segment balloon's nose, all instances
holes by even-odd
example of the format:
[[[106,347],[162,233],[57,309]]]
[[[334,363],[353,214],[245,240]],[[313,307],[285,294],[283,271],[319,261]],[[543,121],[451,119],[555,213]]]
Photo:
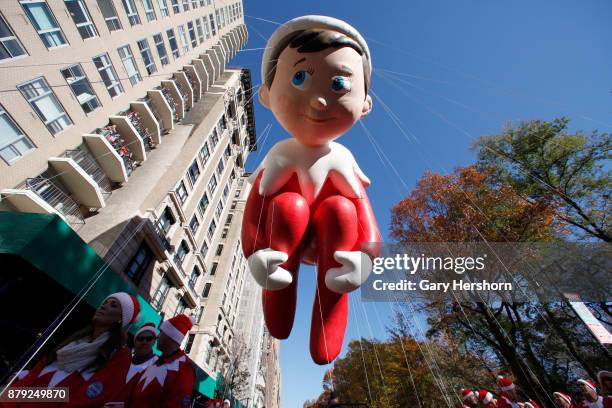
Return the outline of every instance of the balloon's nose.
[[[324,110],[327,106],[327,102],[324,97],[319,96],[315,96],[311,98],[311,107],[317,110]]]

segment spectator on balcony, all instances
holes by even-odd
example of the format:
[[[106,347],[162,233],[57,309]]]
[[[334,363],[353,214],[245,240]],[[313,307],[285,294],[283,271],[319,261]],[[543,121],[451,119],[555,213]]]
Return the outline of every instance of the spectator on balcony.
[[[40,387],[44,388],[67,387],[70,398],[70,407],[86,407],[101,406],[105,403],[115,399],[131,364],[131,353],[125,345],[125,328],[138,319],[140,308],[138,301],[135,297],[122,291],[108,296],[95,312],[90,325],[75,333],[49,355],[43,358],[20,380],[14,383],[13,387]],[[0,407],[37,407],[37,403],[6,403]]]

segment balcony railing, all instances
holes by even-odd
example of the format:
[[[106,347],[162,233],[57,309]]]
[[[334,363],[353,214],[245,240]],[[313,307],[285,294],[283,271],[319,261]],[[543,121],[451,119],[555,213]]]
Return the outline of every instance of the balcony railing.
[[[152,100],[148,97],[145,97],[140,99],[140,101],[145,103],[151,111],[160,125],[161,135],[163,136],[166,132],[167,129],[161,127],[163,123],[162,118],[155,106]]]
[[[71,224],[84,224],[85,222],[78,204],[52,181],[43,177],[36,177],[26,179],[24,187],[27,189],[32,191],[51,206],[67,220]]]
[[[177,103],[174,99],[169,90],[165,87],[160,87],[160,90],[166,101],[170,107],[175,120],[179,120],[177,109]]]
[[[116,125],[108,125],[104,127],[96,129],[94,133],[104,136],[115,149],[123,161],[128,177],[130,176],[135,167],[133,158],[133,154],[127,146],[124,140],[117,129]]]
[[[173,252],[173,248],[166,236],[164,231],[159,220],[157,218],[153,217],[154,219],[152,223],[153,228],[159,241],[161,245],[167,252],[171,253]]]
[[[112,188],[112,184],[104,172],[99,166],[94,158],[84,146],[74,150],[68,150],[64,153],[64,157],[72,159],[97,183],[100,188],[102,194],[107,196],[111,194]]]
[[[143,141],[144,147],[147,152],[151,150],[154,146],[152,140],[152,132],[150,132],[148,128],[145,127],[139,113],[129,109],[119,113],[118,116],[126,116],[129,120]]]
[[[174,262],[177,268],[183,277],[186,277],[187,275],[182,266],[182,264],[183,260],[175,254],[173,258],[174,260]]]

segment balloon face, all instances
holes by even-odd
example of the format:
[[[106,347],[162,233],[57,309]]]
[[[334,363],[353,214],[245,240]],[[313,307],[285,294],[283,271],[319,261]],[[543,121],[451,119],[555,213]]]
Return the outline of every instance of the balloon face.
[[[287,47],[282,52],[277,63],[274,80],[269,90],[264,84],[260,92],[260,99],[265,106],[271,109],[279,123],[295,138],[306,146],[321,146],[339,137],[351,128],[355,122],[369,113],[371,109],[371,98],[366,95],[362,56],[351,47],[329,48],[316,52],[300,53],[294,48]]]

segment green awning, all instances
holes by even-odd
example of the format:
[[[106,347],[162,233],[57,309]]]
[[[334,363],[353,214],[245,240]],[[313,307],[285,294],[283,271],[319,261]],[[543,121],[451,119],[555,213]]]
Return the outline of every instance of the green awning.
[[[87,243],[82,240],[57,214],[46,214],[10,212],[0,212],[0,254],[18,256],[47,275],[74,294],[79,294],[82,289],[93,284],[84,297],[84,301],[96,309],[110,293],[121,291],[135,294],[134,289],[108,266]],[[162,319],[155,309],[143,298],[136,294],[141,307],[141,320],[131,327],[132,334],[143,322],[152,322],[157,326]],[[197,390],[208,397],[213,397],[216,384],[216,380],[197,366]]]

